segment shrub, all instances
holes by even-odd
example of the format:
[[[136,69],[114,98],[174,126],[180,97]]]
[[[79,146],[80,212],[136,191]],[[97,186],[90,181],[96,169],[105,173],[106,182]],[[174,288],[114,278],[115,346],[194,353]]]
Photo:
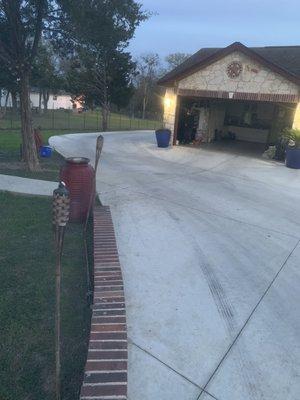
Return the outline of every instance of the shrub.
[[[288,129],[286,128],[283,132],[283,137],[285,137],[286,138],[288,142],[288,146],[291,147],[300,148],[300,130],[298,129]]]

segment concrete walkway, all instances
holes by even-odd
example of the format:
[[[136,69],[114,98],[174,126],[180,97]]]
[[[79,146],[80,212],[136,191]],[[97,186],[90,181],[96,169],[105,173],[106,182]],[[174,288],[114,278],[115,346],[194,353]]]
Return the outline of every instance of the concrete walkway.
[[[10,175],[6,175],[0,174],[0,191],[6,191],[23,194],[33,195],[48,196],[52,196],[54,189],[58,187],[58,183],[54,182],[35,179],[32,179],[15,176]]]
[[[202,149],[175,148],[171,150],[156,149],[153,132],[134,133],[107,133],[97,183],[102,202],[110,206],[114,221],[121,263],[123,268],[127,310],[128,333],[130,341],[128,386],[129,400],[284,400],[298,400],[300,391],[300,321],[299,314],[300,292],[299,247],[300,231],[300,172],[288,169],[279,163]],[[51,138],[50,143],[66,156],[84,156],[94,158],[96,134],[82,134]]]

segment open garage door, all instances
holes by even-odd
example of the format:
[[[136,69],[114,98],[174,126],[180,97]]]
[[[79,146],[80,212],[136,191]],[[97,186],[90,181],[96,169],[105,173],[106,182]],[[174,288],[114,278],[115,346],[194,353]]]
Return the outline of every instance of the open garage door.
[[[276,143],[278,139],[278,133],[282,131],[285,127],[291,127],[295,110],[295,104],[286,104],[267,102],[213,99],[209,99],[192,97],[180,97],[177,113],[177,119],[176,142],[180,144],[196,144],[223,141],[235,141],[256,143],[265,146]]]

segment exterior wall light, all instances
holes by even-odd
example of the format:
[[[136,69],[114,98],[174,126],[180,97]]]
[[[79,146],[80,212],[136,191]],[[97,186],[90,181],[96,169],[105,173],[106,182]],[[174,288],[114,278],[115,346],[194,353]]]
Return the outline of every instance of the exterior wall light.
[[[293,124],[292,128],[295,129],[300,129],[300,103],[298,103],[295,111],[294,117]]]
[[[164,104],[165,108],[170,108],[172,103],[172,101],[169,97],[165,97],[164,100]]]

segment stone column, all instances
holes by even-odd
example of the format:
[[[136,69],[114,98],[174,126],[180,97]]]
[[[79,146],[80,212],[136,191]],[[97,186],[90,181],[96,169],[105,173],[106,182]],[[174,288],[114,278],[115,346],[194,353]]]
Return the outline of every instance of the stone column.
[[[171,134],[170,145],[174,144],[173,143],[174,133],[176,118],[177,98],[177,94],[173,88],[167,88],[166,91],[164,99],[164,116],[163,120],[164,124],[164,128],[171,130]]]
[[[297,105],[296,110],[294,116],[293,125],[293,129],[300,129],[300,101]]]

